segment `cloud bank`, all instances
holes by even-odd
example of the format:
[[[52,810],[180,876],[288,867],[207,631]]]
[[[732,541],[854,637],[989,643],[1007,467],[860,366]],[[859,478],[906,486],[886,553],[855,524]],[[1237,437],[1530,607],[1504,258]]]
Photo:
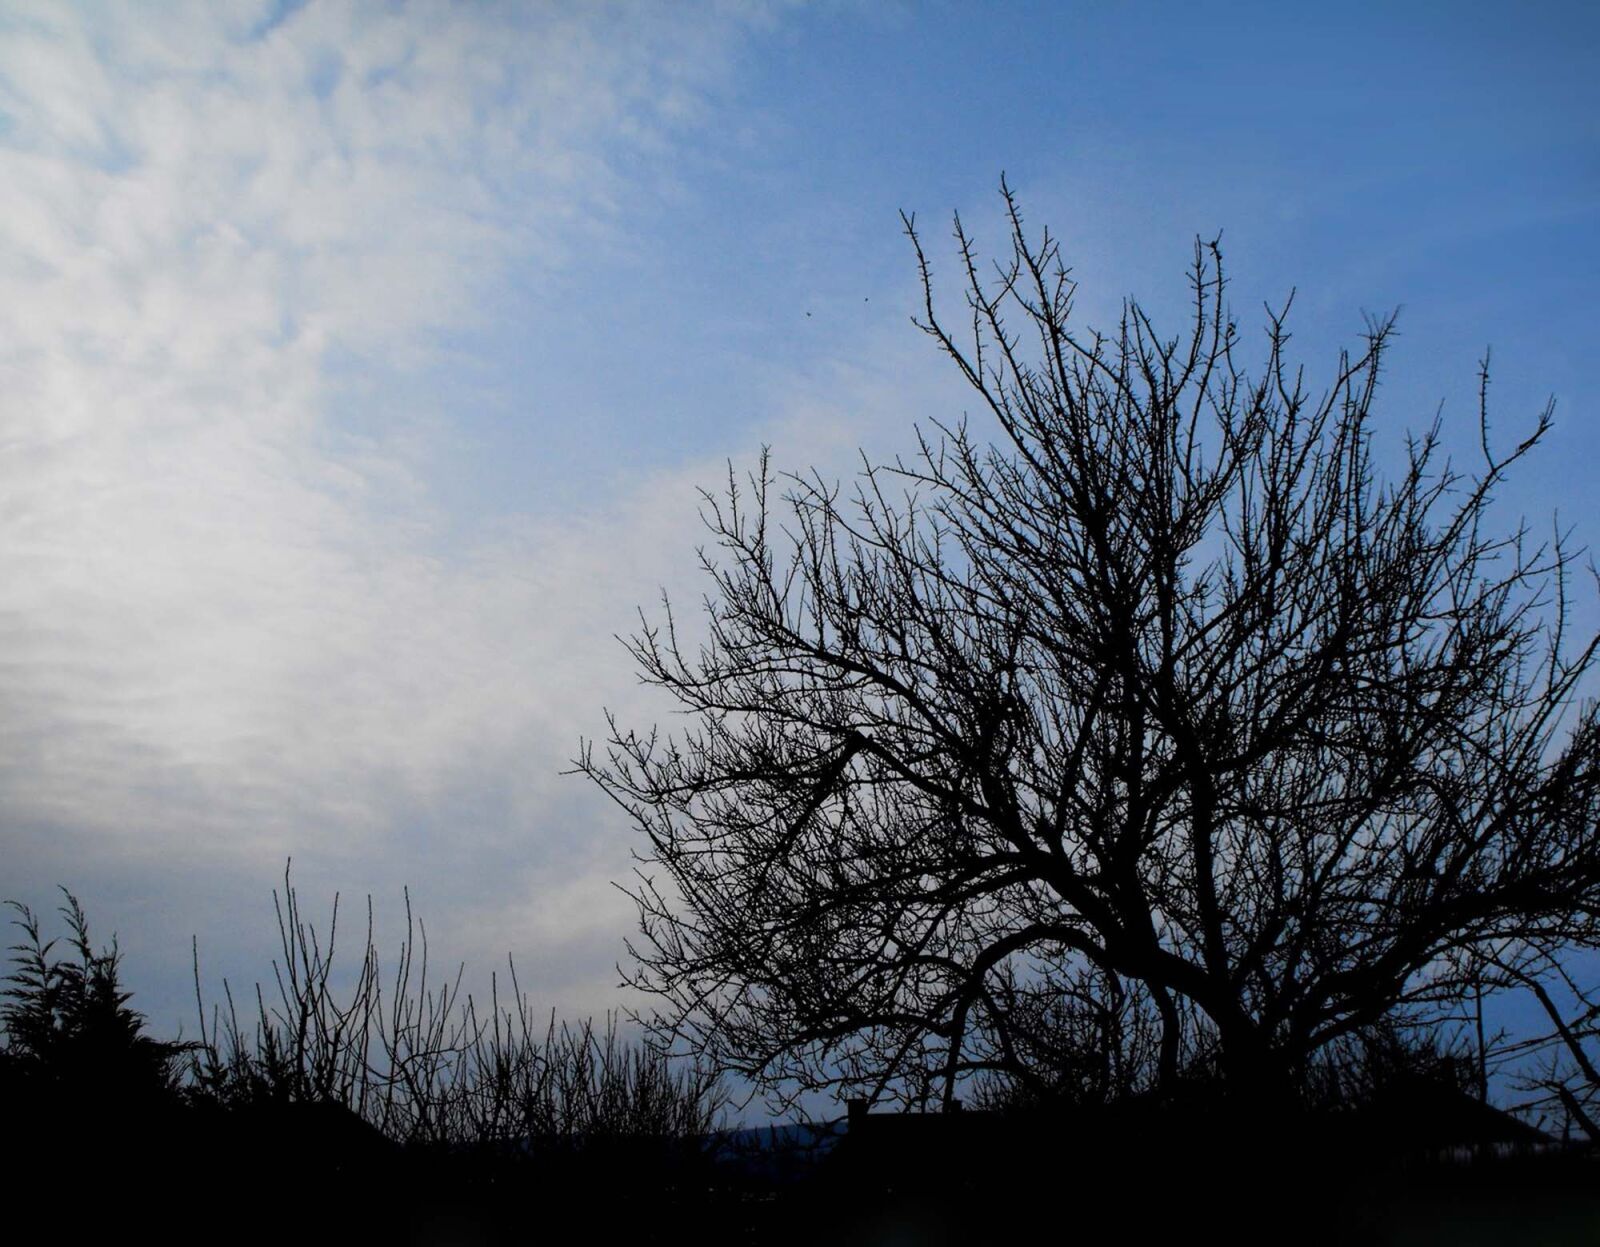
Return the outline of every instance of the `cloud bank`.
[[[351,890],[411,883],[432,897],[462,956],[538,942],[554,982],[608,970],[630,911],[610,886],[619,844],[594,834],[594,799],[557,774],[604,701],[634,696],[613,632],[692,547],[693,496],[666,479],[578,516],[526,515],[490,528],[441,513],[427,476],[451,429],[419,386],[455,334],[470,333],[506,272],[558,275],[598,251],[628,247],[616,211],[703,117],[758,9],[323,5],[231,8],[200,4],[183,9],[120,8],[84,15],[50,5],[13,12],[0,31],[0,798],[5,894],[41,898],[49,884],[105,880],[156,940],[222,920],[247,892],[258,913],[288,853]]]

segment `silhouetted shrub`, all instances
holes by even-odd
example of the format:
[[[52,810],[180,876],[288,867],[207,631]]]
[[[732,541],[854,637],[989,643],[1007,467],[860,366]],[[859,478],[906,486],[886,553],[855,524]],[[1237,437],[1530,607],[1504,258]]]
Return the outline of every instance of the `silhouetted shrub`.
[[[128,1005],[132,995],[119,982],[120,952],[115,937],[109,947],[94,951],[83,910],[76,897],[62,888],[66,902],[59,908],[68,925],[70,956],[56,955],[57,940],[43,940],[37,916],[24,904],[8,902],[21,915],[13,923],[22,930],[23,942],[11,946],[15,968],[5,981],[10,985],[1,993],[0,1022],[4,1032],[4,1062],[9,1082],[29,1085],[34,1097],[69,1095],[80,1102],[105,1104],[135,1100],[149,1101],[176,1095],[188,1044],[158,1041],[144,1033],[145,1017]]]
[[[371,904],[359,963],[343,991],[337,990],[334,953],[340,932],[337,896],[325,934],[306,921],[286,871],[284,893],[274,892],[282,957],[273,963],[273,994],[256,985],[254,1020],[243,1022],[231,989],[224,985],[225,1004],[202,1016],[203,1041],[193,1049],[190,1074],[196,1094],[217,1105],[234,1108],[267,1103],[339,1104],[397,1144],[514,1153],[616,1147],[620,1140],[695,1140],[715,1129],[728,1096],[706,1068],[673,1066],[663,1054],[623,1040],[614,1017],[578,1025],[537,1020],[508,960],[510,1000],[502,999],[499,976],[493,976],[487,1011],[461,989],[462,970],[440,981],[431,972],[426,934],[406,899],[407,928],[392,976],[386,980],[374,942]]]
[[[7,1114],[0,1173],[50,1206],[75,1209],[75,1230],[95,1239],[181,1204],[196,1214],[275,1206],[289,1195],[311,1200],[322,1233],[424,1242],[465,1232],[494,1236],[525,1218],[528,1205],[545,1194],[608,1190],[622,1171],[630,1175],[625,1191],[607,1196],[612,1216],[642,1227],[687,1193],[706,1190],[707,1138],[719,1124],[726,1096],[715,1078],[625,1039],[615,1017],[574,1025],[536,1018],[511,969],[509,1001],[494,978],[486,1011],[460,988],[462,972],[436,982],[430,971],[425,933],[407,908],[407,933],[393,972],[385,974],[374,946],[370,901],[366,937],[353,972],[335,971],[339,900],[324,932],[305,919],[286,872],[284,892],[274,894],[281,943],[269,990],[257,984],[251,1018],[224,983],[225,1004],[207,1012],[194,956],[202,1038],[186,1043],[154,1040],[120,982],[118,945],[95,951],[82,908],[66,889],[67,952],[43,937],[33,910],[13,901],[23,939],[11,946],[13,966],[0,999],[0,1100]]]

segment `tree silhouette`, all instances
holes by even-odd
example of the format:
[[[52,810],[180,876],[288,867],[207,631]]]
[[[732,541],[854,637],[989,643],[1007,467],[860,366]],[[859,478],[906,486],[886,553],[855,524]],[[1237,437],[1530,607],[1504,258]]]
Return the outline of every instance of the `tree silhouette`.
[[[12,901],[24,942],[10,946],[16,965],[1,996],[0,1019],[7,1041],[2,1051],[12,1074],[30,1084],[34,1095],[64,1095],[99,1108],[124,1107],[128,1101],[148,1101],[176,1091],[182,1061],[192,1045],[157,1040],[144,1033],[145,1018],[128,1004],[132,994],[119,983],[120,953],[116,942],[96,953],[91,942],[86,918],[76,896],[62,888],[65,902],[59,909],[68,926],[71,957],[55,956],[56,941],[43,941],[36,916],[27,906]]]
[[[1565,635],[1572,551],[1562,537],[1492,529],[1492,495],[1551,425],[1547,406],[1526,438],[1502,452],[1491,437],[1483,369],[1480,464],[1469,472],[1446,459],[1438,421],[1410,438],[1396,473],[1381,477],[1371,458],[1374,399],[1394,320],[1374,320],[1319,393],[1287,357],[1286,308],[1267,312],[1264,364],[1246,371],[1216,244],[1195,246],[1188,332],[1168,339],[1134,301],[1109,336],[1076,328],[1073,283],[1048,232],[1031,243],[1009,189],[1010,254],[987,275],[959,218],[954,229],[967,300],[959,335],[937,311],[930,258],[908,217],[927,302],[919,323],[966,379],[993,424],[936,424],[910,460],[866,466],[852,494],[816,474],[777,476],[768,466],[705,497],[705,642],[686,643],[669,605],[629,643],[645,681],[669,691],[690,723],[677,735],[612,725],[606,749],[586,741],[577,762],[642,829],[636,984],[658,998],[657,1036],[711,1056],[778,1094],[831,1087],[924,1102],[982,1070],[1033,1087],[1079,1077],[1088,1051],[1122,1088],[1167,1082],[1203,1059],[1251,1094],[1282,1094],[1320,1049],[1389,1017],[1436,1018],[1529,965],[1600,937],[1598,717],[1577,699],[1600,640]]]

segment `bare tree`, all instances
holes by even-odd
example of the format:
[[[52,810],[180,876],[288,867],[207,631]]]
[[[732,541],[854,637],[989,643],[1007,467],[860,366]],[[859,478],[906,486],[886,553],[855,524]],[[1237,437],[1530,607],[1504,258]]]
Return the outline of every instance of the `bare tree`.
[[[1266,314],[1263,366],[1246,372],[1216,244],[1196,245],[1188,332],[1167,339],[1136,302],[1109,336],[1076,328],[1073,283],[1048,232],[1032,243],[1008,189],[1011,254],[988,275],[956,219],[967,306],[959,333],[937,310],[929,255],[907,218],[927,301],[919,323],[969,383],[993,424],[936,424],[914,459],[866,466],[850,494],[816,474],[778,476],[767,466],[705,498],[706,640],[683,644],[669,604],[629,644],[645,679],[673,695],[690,724],[675,736],[612,724],[607,748],[584,743],[578,763],[642,828],[637,985],[658,996],[657,1037],[697,1050],[774,1091],[846,1087],[923,1103],[977,1070],[1046,1085],[1061,1073],[1050,1043],[1072,1013],[1139,1085],[1174,1078],[1189,1060],[1212,1057],[1232,1084],[1280,1091],[1318,1050],[1387,1016],[1430,1017],[1513,981],[1515,966],[1596,942],[1600,876],[1596,707],[1577,701],[1600,639],[1564,635],[1573,551],[1563,537],[1492,529],[1490,499],[1551,425],[1550,406],[1509,450],[1492,440],[1482,373],[1481,463],[1470,472],[1447,461],[1438,422],[1412,436],[1396,473],[1380,477],[1370,457],[1374,400],[1394,321],[1374,319],[1319,393],[1287,358],[1286,307]]]
[[[1524,953],[1515,960],[1503,960],[1495,967],[1513,984],[1525,989],[1538,1005],[1549,1028],[1495,1043],[1488,1058],[1499,1072],[1505,1072],[1524,1097],[1517,1108],[1542,1123],[1559,1124],[1564,1136],[1575,1132],[1592,1146],[1600,1146],[1600,990],[1584,982],[1558,954],[1537,958]]]

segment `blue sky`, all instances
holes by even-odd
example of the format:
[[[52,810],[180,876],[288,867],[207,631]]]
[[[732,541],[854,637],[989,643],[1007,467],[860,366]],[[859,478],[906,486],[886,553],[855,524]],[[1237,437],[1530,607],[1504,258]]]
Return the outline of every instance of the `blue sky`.
[[[57,881],[75,888],[102,932],[120,930],[139,1001],[165,1029],[185,1015],[191,932],[209,973],[244,980],[266,972],[273,884],[290,854],[308,904],[373,891],[382,917],[408,882],[439,954],[486,970],[510,950],[533,997],[570,1015],[616,1006],[630,833],[596,794],[560,771],[608,706],[640,723],[659,715],[613,640],[661,590],[695,601],[696,490],[771,443],[780,464],[849,473],[858,445],[883,455],[909,446],[913,422],[958,416],[967,400],[914,327],[915,272],[897,212],[915,211],[946,277],[950,212],[998,245],[1002,171],[1034,222],[1062,238],[1088,323],[1110,320],[1126,294],[1180,313],[1193,238],[1221,233],[1243,325],[1296,288],[1296,341],[1315,377],[1373,313],[1404,309],[1383,402],[1385,437],[1443,415],[1469,445],[1477,358],[1493,344],[1497,425],[1512,435],[1554,394],[1557,429],[1503,503],[1506,516],[1560,514],[1591,545],[1600,239],[1600,10],[1587,5],[729,3],[695,5],[8,5],[0,32],[0,892],[48,908]]]

